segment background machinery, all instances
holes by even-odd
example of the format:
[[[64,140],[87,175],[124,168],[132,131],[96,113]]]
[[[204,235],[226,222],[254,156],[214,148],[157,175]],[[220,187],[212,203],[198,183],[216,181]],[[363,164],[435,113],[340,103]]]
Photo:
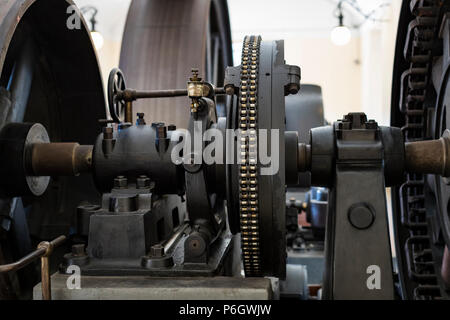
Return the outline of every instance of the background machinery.
[[[227,6],[225,1],[133,1],[128,14],[119,69],[111,70],[105,99],[96,57],[83,18],[79,29],[69,30],[66,24],[69,0],[11,0],[0,3],[0,187],[1,203],[0,297],[5,298],[31,298],[32,289],[39,281],[35,259],[42,257],[42,281],[34,290],[34,298],[53,298],[74,299],[83,297],[124,298],[181,298],[198,293],[199,297],[265,299],[284,297],[309,298],[313,291],[322,290],[317,298],[342,299],[448,298],[450,260],[448,249],[447,179],[450,175],[450,135],[446,125],[446,72],[448,28],[447,1],[404,1],[400,23],[393,88],[392,127],[382,127],[362,113],[350,113],[328,126],[323,118],[320,88],[300,85],[300,67],[285,64],[283,41],[265,41],[259,36],[247,36],[243,41],[241,65],[233,68]],[[395,224],[396,260],[391,253],[385,193],[385,187],[392,187]],[[83,294],[63,288],[75,265],[85,280]],[[307,277],[323,267],[323,278],[314,274],[315,286],[308,286]],[[300,229],[297,221],[300,212],[307,216]],[[40,242],[38,253],[29,253]]]

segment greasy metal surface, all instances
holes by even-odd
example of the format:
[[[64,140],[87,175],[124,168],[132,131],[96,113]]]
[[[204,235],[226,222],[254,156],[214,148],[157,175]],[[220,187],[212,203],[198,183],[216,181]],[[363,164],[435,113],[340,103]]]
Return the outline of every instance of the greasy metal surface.
[[[212,1],[206,0],[194,0],[190,1],[176,0],[161,1],[157,0],[134,0],[130,8],[124,33],[120,62],[120,67],[124,73],[128,86],[137,90],[155,90],[185,88],[192,68],[199,68],[201,78],[205,77],[207,49],[208,23]],[[134,118],[137,112],[144,112],[148,120],[152,122],[164,122],[168,124],[174,124],[182,128],[187,128],[190,110],[188,97],[178,97],[171,99],[153,99],[134,103]],[[215,19],[228,19],[227,14]],[[227,50],[231,50],[231,42],[227,44]]]

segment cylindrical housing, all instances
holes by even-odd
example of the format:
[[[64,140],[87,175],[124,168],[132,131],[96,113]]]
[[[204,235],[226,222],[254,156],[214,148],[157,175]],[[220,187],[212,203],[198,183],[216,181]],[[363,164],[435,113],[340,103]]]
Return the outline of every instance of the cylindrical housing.
[[[184,188],[184,170],[180,164],[176,164],[172,161],[171,154],[173,149],[179,142],[180,132],[176,131],[166,131],[166,137],[157,138],[157,128],[165,124],[155,124],[154,126],[144,125],[126,127],[114,132],[111,144],[111,149],[106,152],[103,147],[103,134],[98,136],[93,152],[93,171],[94,179],[98,189],[102,192],[109,192],[114,186],[114,179],[118,176],[123,176],[127,178],[129,183],[135,183],[138,177],[145,175],[155,184],[155,192],[167,194],[179,194],[183,192]]]
[[[310,132],[310,145],[311,147],[310,152],[311,156],[310,157],[311,185],[314,186],[331,187],[332,185],[335,162],[335,143],[334,126],[325,126],[323,127],[313,128]]]
[[[381,139],[383,144],[384,154],[384,171],[385,181],[386,187],[389,187],[402,184],[404,180],[405,164],[405,154],[404,141],[403,134],[400,128],[380,126],[381,135]]]
[[[31,165],[33,174],[37,176],[75,176],[91,170],[92,162],[92,154],[93,146],[81,145],[77,143],[37,143],[32,146],[31,155]]]

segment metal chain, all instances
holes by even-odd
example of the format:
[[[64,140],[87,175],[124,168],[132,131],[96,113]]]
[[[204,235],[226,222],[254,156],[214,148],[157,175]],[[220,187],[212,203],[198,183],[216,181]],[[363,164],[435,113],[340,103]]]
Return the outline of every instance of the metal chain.
[[[246,36],[243,43],[241,69],[239,107],[239,128],[241,132],[239,139],[240,150],[239,179],[240,214],[241,244],[244,265],[244,269],[246,276],[257,276],[261,274],[261,266],[260,247],[258,190],[257,133],[258,124],[257,120],[258,102],[257,96],[258,92],[258,75],[261,36]]]
[[[427,89],[431,81],[432,51],[438,26],[439,1],[431,0],[411,0],[410,5],[411,11],[414,17],[408,28],[407,42],[404,52],[405,58],[410,64],[409,68],[402,75],[402,95],[400,103],[400,110],[405,116],[405,124],[402,128],[406,142],[427,139],[426,126],[426,108],[424,103],[427,95]],[[434,268],[434,263],[430,245],[430,232],[426,215],[424,187],[424,175],[408,174],[406,181],[400,188],[401,216],[401,226],[410,232],[405,242],[405,253],[408,276],[416,285],[413,291],[414,299],[433,299],[440,298],[441,294]]]

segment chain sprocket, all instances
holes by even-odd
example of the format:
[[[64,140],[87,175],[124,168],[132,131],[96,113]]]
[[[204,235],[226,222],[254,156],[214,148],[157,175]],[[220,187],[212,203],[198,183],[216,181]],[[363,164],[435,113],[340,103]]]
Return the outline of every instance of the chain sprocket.
[[[241,131],[239,145],[240,149],[239,180],[239,204],[241,235],[241,246],[243,258],[245,274],[248,276],[259,276],[261,272],[260,241],[259,218],[258,183],[257,135],[258,123],[257,119],[258,109],[258,82],[259,60],[261,37],[257,36],[246,36],[243,43],[240,82],[240,86],[238,126]]]

